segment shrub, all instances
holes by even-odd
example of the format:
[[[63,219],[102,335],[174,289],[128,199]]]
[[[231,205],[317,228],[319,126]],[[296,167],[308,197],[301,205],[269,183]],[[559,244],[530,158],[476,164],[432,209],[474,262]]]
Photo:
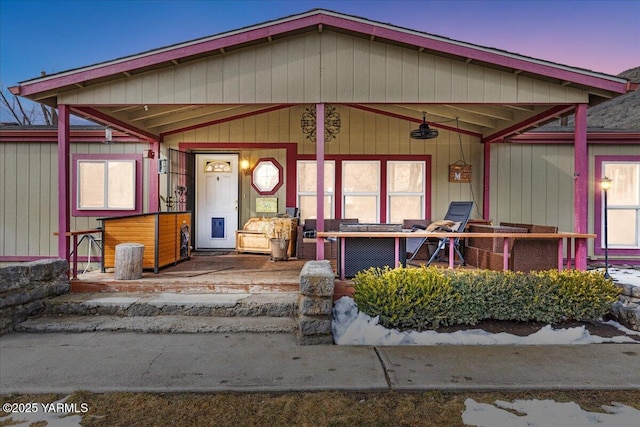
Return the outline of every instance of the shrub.
[[[379,316],[379,323],[385,327],[403,330],[423,330],[459,324],[473,325],[485,319],[557,323],[570,320],[593,320],[601,318],[616,300],[620,290],[603,273],[568,270],[560,272],[556,270],[533,272],[529,274],[480,270],[443,270],[432,267],[391,269],[387,267],[370,269],[358,273],[354,279],[354,299],[360,311],[372,316]]]

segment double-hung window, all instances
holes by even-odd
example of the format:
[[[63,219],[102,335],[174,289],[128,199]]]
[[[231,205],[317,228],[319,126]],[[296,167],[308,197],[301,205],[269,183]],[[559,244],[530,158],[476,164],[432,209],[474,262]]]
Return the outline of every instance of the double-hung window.
[[[317,203],[317,164],[315,160],[309,161],[297,161],[297,180],[298,206],[300,210],[300,216],[302,220],[307,219],[316,219]],[[335,167],[335,161],[324,161],[324,218],[334,218]]]
[[[360,222],[367,223],[375,223],[379,222],[380,190],[380,178],[381,174],[379,161],[343,161],[343,218],[358,218]]]
[[[601,166],[602,170],[602,177],[607,176],[611,181],[611,187],[607,193],[608,239],[608,245],[610,249],[640,249],[640,161],[614,160],[616,161],[603,161]],[[600,247],[605,247],[603,240]],[[600,208],[605,209],[605,205]],[[600,225],[604,227],[604,222]]]
[[[389,161],[387,164],[387,196],[388,200],[387,205],[388,212],[387,217],[389,223],[403,223],[403,219],[420,219],[425,217],[424,211],[425,201],[425,161]]]

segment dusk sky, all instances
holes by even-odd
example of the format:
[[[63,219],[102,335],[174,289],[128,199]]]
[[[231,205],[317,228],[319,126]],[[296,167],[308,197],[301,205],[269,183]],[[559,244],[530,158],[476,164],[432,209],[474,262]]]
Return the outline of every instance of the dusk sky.
[[[147,0],[0,0],[0,84],[6,95],[6,88],[39,76],[42,71],[52,74],[272,20],[318,8],[331,10],[493,48],[613,75],[640,65],[640,0],[600,1],[509,0],[491,1],[474,0],[458,1],[363,1],[226,1],[204,0],[165,1]]]

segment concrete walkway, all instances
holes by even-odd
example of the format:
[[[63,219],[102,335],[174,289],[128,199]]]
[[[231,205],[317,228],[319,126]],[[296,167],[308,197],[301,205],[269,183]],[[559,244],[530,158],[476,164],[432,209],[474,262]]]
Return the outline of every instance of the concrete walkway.
[[[114,332],[91,332],[87,333],[13,333],[0,337],[0,393],[67,393],[78,390],[97,392],[124,391],[171,392],[270,391],[352,390],[356,391],[413,390],[603,389],[640,389],[640,344],[600,344],[565,346],[407,346],[400,347],[340,346],[298,346],[292,334],[211,333],[207,334],[149,334]]]

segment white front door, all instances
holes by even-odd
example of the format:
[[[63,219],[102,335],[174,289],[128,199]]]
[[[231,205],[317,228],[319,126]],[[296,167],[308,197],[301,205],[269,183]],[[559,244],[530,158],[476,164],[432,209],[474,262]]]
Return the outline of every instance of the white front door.
[[[238,156],[231,154],[212,154],[208,155],[200,154],[196,156],[196,249],[234,249],[236,244],[235,232],[238,226]]]

